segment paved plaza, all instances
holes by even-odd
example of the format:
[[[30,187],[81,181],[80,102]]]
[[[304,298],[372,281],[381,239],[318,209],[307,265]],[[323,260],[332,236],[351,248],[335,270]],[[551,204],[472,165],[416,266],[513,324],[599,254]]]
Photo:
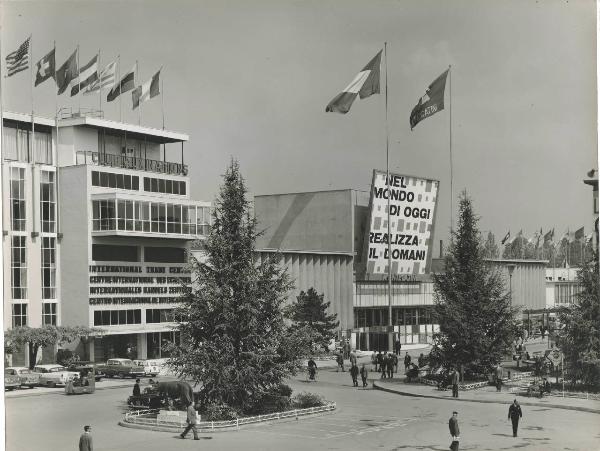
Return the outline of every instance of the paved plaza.
[[[301,374],[289,382],[295,392],[305,391],[316,392],[337,403],[337,411],[318,416],[248,426],[236,431],[201,434],[202,441],[178,440],[173,433],[155,432],[121,427],[117,423],[126,410],[125,400],[131,391],[132,381],[111,380],[99,383],[100,390],[92,395],[66,396],[59,390],[33,390],[9,396],[6,400],[7,420],[7,451],[60,450],[76,449],[78,438],[85,423],[93,426],[94,447],[96,451],[118,450],[143,451],[202,449],[207,450],[335,450],[364,450],[371,449],[394,450],[447,450],[450,442],[447,422],[453,410],[458,410],[461,433],[461,450],[499,450],[510,449],[539,450],[598,450],[600,442],[600,414],[553,408],[542,405],[524,405],[530,400],[522,397],[524,415],[518,438],[513,438],[507,415],[508,405],[503,395],[497,402],[485,403],[405,396],[373,389],[371,380],[368,389],[353,388],[349,372],[339,373],[332,368],[321,368],[316,382],[307,382],[305,374]],[[589,401],[589,407],[598,406],[598,401]]]

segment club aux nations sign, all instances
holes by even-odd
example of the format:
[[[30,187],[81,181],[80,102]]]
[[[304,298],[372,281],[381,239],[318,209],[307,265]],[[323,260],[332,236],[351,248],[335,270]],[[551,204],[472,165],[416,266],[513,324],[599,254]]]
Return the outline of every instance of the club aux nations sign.
[[[390,174],[388,178],[385,172],[374,170],[370,206],[370,224],[367,242],[367,273],[373,275],[388,275],[389,252],[391,251],[391,275],[420,275],[428,273],[430,265],[435,212],[437,202],[439,182],[435,180],[396,174]],[[388,235],[388,217],[390,224]]]

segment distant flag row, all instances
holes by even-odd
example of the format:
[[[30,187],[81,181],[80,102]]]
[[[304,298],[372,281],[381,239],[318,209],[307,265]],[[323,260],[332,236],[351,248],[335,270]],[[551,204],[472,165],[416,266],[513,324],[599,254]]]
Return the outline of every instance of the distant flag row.
[[[326,112],[335,112],[346,114],[357,96],[363,99],[380,92],[381,55],[384,50],[380,50],[377,54],[356,76],[347,87],[342,90],[342,92],[333,98],[326,107]],[[449,69],[445,71],[430,84],[426,90],[425,95],[420,98],[411,112],[409,119],[411,130],[421,121],[444,109],[444,96],[447,76],[449,72]]]
[[[97,93],[103,89],[110,88],[107,98],[107,102],[111,102],[125,92],[132,91],[132,102],[134,110],[142,103],[160,94],[159,81],[161,69],[154,74],[152,78],[140,86],[135,87],[135,79],[136,65],[117,82],[117,65],[116,61],[111,62],[99,71],[97,54],[86,64],[79,69],[77,56],[78,50],[74,51],[60,67],[56,70],[55,47],[35,64],[36,72],[34,86],[37,86],[50,78],[55,80],[58,90],[58,95],[62,95],[70,86],[70,95],[74,96],[81,92],[85,95]],[[29,68],[30,36],[18,49],[6,56],[7,78]]]
[[[584,226],[573,232],[568,231],[560,238],[559,243],[570,243],[584,240],[587,244],[592,238],[592,233],[585,237],[584,230]],[[528,239],[528,243],[533,244],[536,248],[538,247],[543,237],[543,244],[552,243],[554,242],[554,229],[550,230],[544,234],[543,233],[542,229],[535,232],[533,237]],[[510,246],[518,239],[524,239],[522,231],[521,229],[516,236],[511,238],[510,229],[501,241],[502,245]]]

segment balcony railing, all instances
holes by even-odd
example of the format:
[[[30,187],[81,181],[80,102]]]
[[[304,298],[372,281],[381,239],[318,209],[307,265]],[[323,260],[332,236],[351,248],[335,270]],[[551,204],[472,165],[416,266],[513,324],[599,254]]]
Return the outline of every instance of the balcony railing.
[[[188,172],[188,166],[184,164],[134,157],[87,151],[78,151],[76,154],[76,165],[89,164],[112,167],[147,171],[156,173],[187,176]]]

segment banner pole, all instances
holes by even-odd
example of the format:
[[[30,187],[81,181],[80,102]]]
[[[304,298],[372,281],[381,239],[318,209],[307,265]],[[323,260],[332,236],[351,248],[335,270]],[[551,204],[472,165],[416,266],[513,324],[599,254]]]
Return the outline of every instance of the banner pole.
[[[453,206],[453,169],[452,146],[452,84],[451,65],[449,65],[448,71],[449,79],[450,77],[449,84],[449,145],[450,167],[450,184],[451,190],[450,199],[450,203],[451,213],[450,211],[451,219],[451,233],[453,230],[453,217],[454,213]]]
[[[387,41],[384,44],[385,73],[386,86],[385,87],[385,120],[386,142],[386,183],[388,192],[387,207],[387,231],[388,253],[388,324],[389,328],[388,333],[388,347],[390,351],[393,351],[393,330],[392,307],[392,261],[391,242],[390,235],[391,231],[390,216],[390,182],[389,159],[389,142],[388,119],[388,73],[387,50]]]
[[[99,114],[100,114],[103,119],[105,117],[104,116],[102,112],[102,91],[101,84],[102,86],[101,73],[102,75],[101,66],[101,49],[99,49],[98,52],[98,65],[99,71],[98,75],[99,91]]]
[[[35,133],[34,110],[34,105],[33,88],[34,84],[33,73],[33,63],[32,44],[33,42],[32,35],[30,35],[29,55],[30,61],[29,67],[30,69],[30,78],[31,106],[31,124],[32,128],[30,149],[31,149],[30,161],[32,165],[32,181],[33,179],[33,168],[35,160]],[[34,231],[35,229],[35,219],[34,221]]]

